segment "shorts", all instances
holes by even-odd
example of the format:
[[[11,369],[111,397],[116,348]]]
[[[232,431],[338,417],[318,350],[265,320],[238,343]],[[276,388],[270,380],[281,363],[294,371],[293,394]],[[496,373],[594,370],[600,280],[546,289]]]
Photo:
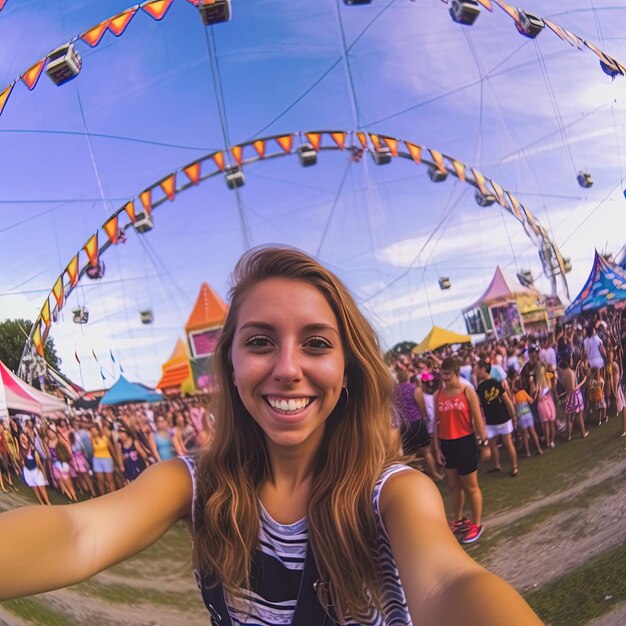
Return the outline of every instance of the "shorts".
[[[401,432],[403,448],[405,454],[416,454],[419,448],[427,447],[430,443],[431,439],[430,433],[428,432],[427,425],[424,419],[420,419],[401,427]]]
[[[113,459],[109,457],[110,458],[101,458],[93,457],[93,471],[96,473],[105,473],[109,474],[113,473]]]
[[[491,439],[496,437],[499,435],[505,435],[513,433],[513,424],[511,419],[501,424],[493,425],[486,424],[487,438]]]
[[[533,415],[529,406],[526,402],[523,404],[516,404],[516,411],[518,422],[519,427],[524,429],[532,427],[534,424],[534,420]]]
[[[46,480],[42,471],[37,467],[31,470],[24,466],[23,472],[23,476],[24,480],[29,487],[44,487],[48,484]]]
[[[549,422],[554,422],[556,418],[556,409],[551,395],[552,394],[548,393],[538,398],[537,405],[539,416],[539,418],[542,423]]]
[[[478,451],[474,433],[457,439],[449,440],[440,439],[440,443],[442,453],[445,458],[445,465],[446,469],[457,470],[461,476],[469,475],[477,470],[478,464]]]

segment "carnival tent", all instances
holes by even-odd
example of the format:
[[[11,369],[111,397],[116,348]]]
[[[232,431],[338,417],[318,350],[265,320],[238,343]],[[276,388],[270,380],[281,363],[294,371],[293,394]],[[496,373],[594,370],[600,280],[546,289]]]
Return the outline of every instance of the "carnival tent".
[[[64,402],[53,396],[38,390],[20,379],[0,361],[0,418],[8,416],[8,410],[21,411],[38,415],[53,413],[59,411],[65,411],[68,407]]]
[[[101,399],[100,404],[110,405],[137,402],[155,402],[160,401],[164,398],[161,394],[141,385],[128,381],[122,374],[120,377]]]
[[[498,301],[514,299],[519,296],[531,296],[537,293],[533,290],[523,286],[505,271],[496,265],[496,270],[490,283],[486,290],[477,301],[464,309],[464,312],[470,311],[484,305],[488,305]]]
[[[581,291],[566,310],[565,314],[568,318],[582,313],[586,311],[594,310],[626,300],[626,270],[615,264],[611,263],[601,256],[596,249],[592,269],[588,278]]]
[[[416,354],[422,353],[426,351],[433,350],[446,345],[467,343],[471,341],[470,336],[453,332],[434,325],[426,336],[418,345],[413,348],[412,352]]]

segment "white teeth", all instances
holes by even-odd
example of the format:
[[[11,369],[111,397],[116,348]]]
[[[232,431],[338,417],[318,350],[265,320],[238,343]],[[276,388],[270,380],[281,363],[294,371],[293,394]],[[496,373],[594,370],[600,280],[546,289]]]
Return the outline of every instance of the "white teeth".
[[[307,407],[311,400],[308,398],[299,398],[281,399],[274,397],[267,397],[268,403],[275,409],[282,411],[290,411],[301,410]]]

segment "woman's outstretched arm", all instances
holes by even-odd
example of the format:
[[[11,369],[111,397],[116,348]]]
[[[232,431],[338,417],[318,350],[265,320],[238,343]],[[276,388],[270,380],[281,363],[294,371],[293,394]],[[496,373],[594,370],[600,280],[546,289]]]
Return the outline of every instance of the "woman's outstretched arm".
[[[30,595],[78,583],[148,547],[160,537],[180,518],[190,515],[192,495],[191,477],[183,460],[173,460],[150,467],[134,482],[123,489],[95,499],[72,505],[22,507],[0,515],[0,600]]]
[[[406,470],[391,476],[386,482],[381,495],[381,511],[414,625],[426,626],[540,626],[541,622],[522,598],[508,583],[483,568],[466,554],[448,527],[441,495],[431,480],[414,470]]]

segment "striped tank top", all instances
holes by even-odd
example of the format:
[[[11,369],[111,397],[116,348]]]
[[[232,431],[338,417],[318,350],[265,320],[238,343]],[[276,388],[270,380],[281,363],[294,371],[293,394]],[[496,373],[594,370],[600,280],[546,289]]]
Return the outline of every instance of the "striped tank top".
[[[252,589],[244,590],[242,599],[226,596],[226,604],[233,625],[266,626],[287,626],[291,624],[296,605],[305,562],[308,542],[308,525],[306,516],[291,524],[281,524],[275,521],[260,503],[259,545],[253,557],[251,575]],[[391,475],[410,468],[397,463],[383,471],[374,488],[372,499],[378,522],[379,531],[376,554],[383,581],[383,614],[373,609],[370,617],[358,624],[351,622],[346,626],[412,626],[405,596],[391,549],[389,538],[383,524],[380,508],[380,496],[384,483]],[[196,509],[195,463],[192,457],[181,457],[187,465],[192,476],[193,490],[193,513]],[[201,577],[196,570],[196,582],[201,590],[202,586]]]

